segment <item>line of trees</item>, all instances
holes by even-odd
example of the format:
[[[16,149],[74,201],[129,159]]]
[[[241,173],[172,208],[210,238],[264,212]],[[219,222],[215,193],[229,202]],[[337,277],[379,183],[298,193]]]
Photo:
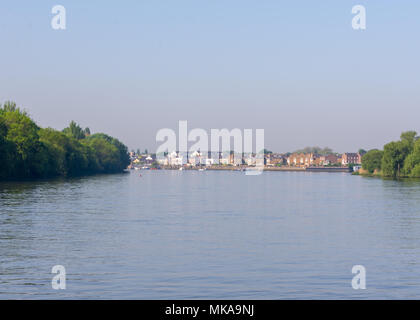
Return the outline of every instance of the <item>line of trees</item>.
[[[40,128],[29,116],[26,112],[17,107],[14,102],[7,102],[0,106],[0,179],[25,179],[61,176],[67,177],[101,173],[114,173],[121,172],[130,164],[127,147],[117,139],[101,133],[91,134],[89,128],[83,129],[73,121],[62,132],[51,128]]]
[[[312,153],[322,155],[327,155],[332,154],[334,153],[332,149],[328,147],[323,148],[316,146],[312,147],[305,147],[305,148],[294,151],[294,153],[305,153],[303,154]]]
[[[373,173],[387,177],[392,177],[396,178],[401,177],[420,177],[420,140],[415,131],[408,131],[402,133],[399,141],[394,141],[385,145],[383,151],[377,149],[371,150],[362,157],[362,168],[372,174]]]

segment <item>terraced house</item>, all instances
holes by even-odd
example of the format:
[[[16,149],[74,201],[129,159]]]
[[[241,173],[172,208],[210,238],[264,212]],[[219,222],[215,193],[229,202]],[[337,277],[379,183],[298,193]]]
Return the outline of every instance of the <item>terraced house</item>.
[[[342,156],[342,165],[357,164],[361,164],[362,157],[360,153],[344,153]]]
[[[287,160],[287,164],[290,166],[306,167],[311,166],[316,164],[316,160],[320,157],[313,153],[306,153],[308,154],[302,153],[295,153],[291,155],[290,155]]]

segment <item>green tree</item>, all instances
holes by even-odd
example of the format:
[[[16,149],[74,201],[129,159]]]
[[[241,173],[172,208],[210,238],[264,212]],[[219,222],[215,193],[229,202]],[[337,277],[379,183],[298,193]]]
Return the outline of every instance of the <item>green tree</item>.
[[[77,140],[63,133],[50,128],[40,130],[40,141],[44,143],[51,157],[49,160],[49,165],[54,169],[50,171],[50,175],[74,176],[78,176],[83,174],[94,173],[97,168],[95,159],[92,152],[89,147],[81,143]]]
[[[18,110],[16,103],[11,101],[6,101],[3,106],[3,108],[2,106],[3,112],[13,112]]]
[[[318,146],[314,146],[316,147],[306,147],[302,149],[296,151],[293,153],[312,153],[322,155],[326,155],[333,154],[333,150],[332,149],[328,147],[322,148]]]
[[[404,162],[403,174],[406,176],[419,177],[420,177],[420,146],[420,140],[416,140],[414,143],[412,152],[407,156]]]
[[[416,139],[417,133],[416,131],[405,131],[407,132],[403,132],[400,137],[401,141],[407,143],[411,152],[412,148],[413,150],[414,143]]]
[[[30,119],[27,113],[17,108],[15,104],[9,102],[3,106],[1,114],[3,124],[7,129],[6,139],[15,146],[16,156],[14,160],[14,166],[19,169],[15,172],[17,176],[22,178],[29,177],[43,177],[47,173],[45,172],[46,150],[39,140],[38,132],[40,128]]]
[[[63,133],[78,140],[83,139],[85,138],[86,134],[85,135],[85,130],[80,127],[76,122],[72,121],[71,121],[68,128],[63,129]],[[89,132],[91,131],[88,128]]]
[[[90,135],[90,128],[83,129],[73,121],[62,132],[49,128],[43,129],[38,127],[26,113],[18,108],[14,102],[6,102],[0,109],[0,179],[32,178],[58,176],[74,176],[87,174],[120,172],[126,168],[130,162],[127,147],[118,140],[105,134]]]
[[[17,156],[16,149],[13,143],[7,140],[7,128],[4,122],[4,119],[0,112],[0,179],[15,175],[14,174],[16,169],[15,167],[15,163],[18,157]]]
[[[395,142],[390,142],[384,146],[384,151],[382,161],[382,166],[381,164],[383,175],[389,177],[401,177],[401,169],[403,168],[405,159],[410,152],[410,145],[405,141],[399,141]]]
[[[105,134],[101,133],[97,133],[88,137],[87,141],[98,138],[102,139],[106,141],[110,144],[116,147],[118,151],[118,158],[120,170],[124,169],[130,164],[130,160],[128,152],[128,148],[121,142],[117,139]]]
[[[362,160],[362,167],[370,173],[372,173],[376,170],[381,170],[383,151],[375,149],[373,149],[363,155]]]

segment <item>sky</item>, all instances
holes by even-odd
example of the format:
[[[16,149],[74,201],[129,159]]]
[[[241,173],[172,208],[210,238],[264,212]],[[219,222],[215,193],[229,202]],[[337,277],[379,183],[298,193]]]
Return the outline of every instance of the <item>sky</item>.
[[[16,0],[0,2],[0,103],[11,99],[25,109],[40,126],[64,129],[72,119],[93,132],[104,132],[118,138],[132,149],[157,150],[156,133],[163,128],[178,129],[178,121],[187,119],[189,129],[265,129],[265,147],[276,152],[292,151],[308,146],[327,146],[338,152],[354,152],[360,149],[382,148],[385,143],[398,139],[401,131],[412,130],[420,131],[420,1],[360,0],[281,1],[277,0],[177,0],[97,1],[67,0],[45,1]],[[351,8],[358,4],[366,6],[367,30],[353,30]],[[58,4],[66,7],[66,30],[55,30],[51,27],[52,7]]]

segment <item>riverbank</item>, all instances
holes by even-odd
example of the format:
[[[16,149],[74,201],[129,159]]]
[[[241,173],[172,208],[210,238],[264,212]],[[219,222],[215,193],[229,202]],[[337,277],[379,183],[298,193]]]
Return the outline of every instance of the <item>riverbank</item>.
[[[336,172],[343,173],[343,172],[347,173],[351,173],[352,169],[348,167],[286,167],[288,166],[280,167],[271,167],[265,166],[263,170],[264,171],[302,172],[327,172],[332,173]],[[205,167],[173,166],[164,166],[160,168],[163,170],[180,170],[181,167],[183,171],[184,170],[201,170],[199,169],[218,171],[216,170],[223,171],[243,171],[247,169],[251,169],[256,167],[242,166],[213,166]]]
[[[351,174],[356,175],[357,175],[365,177],[380,178],[384,179],[401,180],[407,180],[411,179],[418,180],[420,179],[420,176],[409,176],[401,175],[396,177],[388,176],[384,176],[381,171],[376,170],[372,173],[364,169],[360,169],[358,172],[354,172]]]
[[[82,128],[72,120],[68,127],[60,131],[50,128],[41,128],[30,118],[26,111],[19,109],[14,102],[6,102],[0,109],[0,180],[4,181],[11,180],[32,180],[45,178],[86,176],[96,174],[122,173],[130,163],[127,147],[117,139],[103,133],[91,133],[89,128]]]

